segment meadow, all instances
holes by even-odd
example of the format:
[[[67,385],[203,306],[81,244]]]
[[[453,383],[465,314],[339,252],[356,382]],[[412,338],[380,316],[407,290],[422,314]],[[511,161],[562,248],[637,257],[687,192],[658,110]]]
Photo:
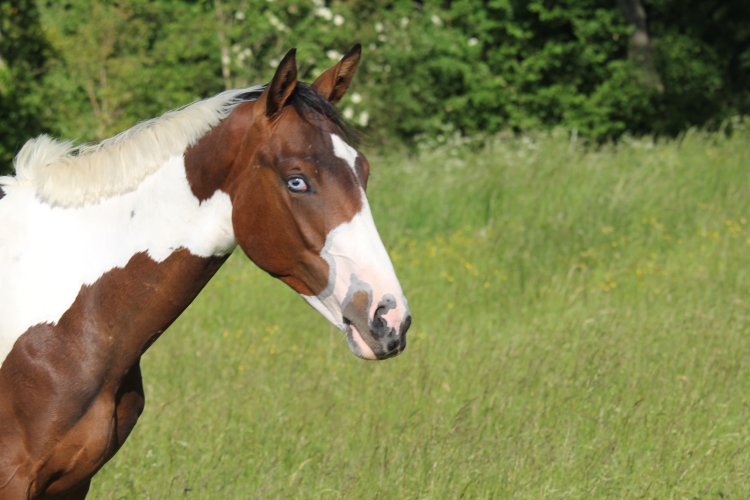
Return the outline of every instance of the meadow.
[[[120,453],[94,479],[90,498],[506,499],[617,498],[740,499],[750,493],[750,128],[735,121],[733,136],[692,130],[675,140],[623,139],[619,144],[585,148],[563,133],[489,140],[483,147],[453,137],[425,147],[416,156],[397,151],[370,157],[373,173],[368,191],[377,223],[408,298],[414,319],[405,353],[381,363],[360,361],[349,352],[344,337],[291,291],[236,252],[190,308],[145,355],[142,365],[148,403],[138,425]]]

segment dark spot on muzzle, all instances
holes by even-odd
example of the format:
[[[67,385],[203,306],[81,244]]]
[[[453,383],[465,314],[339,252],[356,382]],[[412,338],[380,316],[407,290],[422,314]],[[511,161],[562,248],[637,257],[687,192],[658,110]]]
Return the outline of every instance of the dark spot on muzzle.
[[[397,304],[395,299],[392,295],[388,294],[380,302],[375,312],[373,320],[371,323],[371,327],[376,336],[380,338],[384,338],[392,335],[394,329],[388,326],[386,321],[383,317],[391,310],[395,308]]]
[[[384,357],[389,357],[394,356],[402,352],[406,345],[406,341],[405,334],[408,329],[408,324],[405,329],[403,326],[406,321],[410,324],[411,320],[410,316],[405,317],[398,332],[394,327],[389,327],[384,316],[391,310],[397,308],[397,301],[392,295],[388,294],[383,297],[376,310],[372,321],[370,324],[371,330],[385,350]]]

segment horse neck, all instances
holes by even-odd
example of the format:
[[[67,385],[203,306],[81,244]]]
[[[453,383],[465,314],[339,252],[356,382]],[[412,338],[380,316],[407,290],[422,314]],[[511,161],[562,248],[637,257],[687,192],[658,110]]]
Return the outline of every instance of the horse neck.
[[[200,257],[192,254],[185,248],[174,252],[161,263],[142,253],[133,256],[124,268],[113,269],[92,285],[82,289],[73,306],[61,319],[59,326],[80,332],[83,336],[94,337],[86,345],[98,345],[95,357],[109,361],[102,365],[102,370],[117,378],[120,373],[124,374],[187,307],[226,260],[228,256]],[[83,325],[97,324],[96,331],[88,331]],[[109,339],[109,343],[102,342],[102,338]]]
[[[189,215],[179,222],[165,218],[154,223],[162,231],[182,234],[182,241],[171,246],[175,250],[167,255],[135,255],[122,270],[115,271],[109,279],[111,286],[121,288],[124,282],[131,282],[133,291],[125,303],[116,297],[111,307],[103,308],[118,311],[122,321],[109,322],[132,326],[136,334],[123,330],[116,335],[123,340],[124,351],[140,356],[151,344],[188,306],[228,257],[236,244],[232,224],[232,204],[229,193],[236,159],[245,145],[248,125],[251,121],[252,102],[240,106],[226,119],[204,136],[179,159],[179,179],[166,184],[180,184],[179,189],[170,186],[169,190],[184,194],[190,201]],[[185,221],[189,227],[180,228]],[[173,211],[175,207],[168,207],[167,211]],[[133,311],[138,312],[134,320]]]
[[[175,157],[144,182],[132,195],[133,199],[123,215],[122,209],[110,209],[105,201],[98,210],[104,211],[113,210],[113,218],[122,221],[130,208],[130,220],[125,222],[114,237],[118,242],[116,253],[122,252],[118,262],[89,285],[82,287],[71,308],[66,311],[59,323],[62,328],[92,337],[91,344],[99,346],[96,358],[106,359],[114,355],[107,364],[107,375],[117,377],[120,372],[125,373],[166,328],[185,310],[228,257],[236,245],[232,224],[232,206],[228,193],[218,190],[205,200],[197,199],[187,178],[184,157]],[[92,324],[97,326],[93,329],[84,327]],[[110,340],[102,344],[102,337]],[[123,202],[113,199],[114,204]]]
[[[176,211],[184,216],[179,220],[169,217],[155,217],[154,228],[161,233],[174,233],[169,253],[150,252],[134,255],[123,269],[113,270],[107,278],[89,291],[94,296],[107,296],[106,290],[110,288],[132,290],[126,297],[116,293],[110,305],[106,305],[100,309],[114,311],[119,320],[107,319],[110,324],[122,325],[122,329],[113,336],[122,339],[121,349],[130,354],[125,359],[141,355],[151,344],[188,306],[228,257],[236,244],[232,224],[232,204],[227,185],[231,183],[235,161],[243,146],[252,103],[247,103],[210,131],[181,157],[173,159],[178,165],[167,165],[155,174],[173,178],[163,180],[172,196],[166,193],[162,202],[167,207],[158,213],[174,212],[178,205],[182,208]],[[170,176],[167,169],[176,167],[177,172]],[[179,200],[184,196],[189,202]]]
[[[77,208],[52,207],[39,201],[30,189],[4,187],[4,196],[0,203],[0,220],[8,230],[0,234],[0,256],[22,255],[23,259],[2,259],[0,266],[0,364],[23,334],[85,337],[94,352],[83,350],[69,354],[82,362],[92,359],[109,360],[111,374],[130,367],[161,332],[169,326],[190,303],[236,246],[232,224],[232,205],[228,193],[217,189],[200,199],[189,179],[184,156],[175,156],[143,181],[135,191],[103,200],[99,203]]]

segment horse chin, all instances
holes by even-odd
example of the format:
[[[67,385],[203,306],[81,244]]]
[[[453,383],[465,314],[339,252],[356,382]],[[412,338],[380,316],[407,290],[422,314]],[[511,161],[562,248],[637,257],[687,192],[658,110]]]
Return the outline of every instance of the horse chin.
[[[378,358],[372,349],[364,340],[358,329],[351,323],[347,323],[346,328],[346,335],[350,350],[358,357],[367,360],[377,360]]]
[[[405,336],[402,335],[401,343],[396,347],[387,352],[380,350],[374,350],[363,338],[360,332],[355,325],[345,320],[345,330],[346,336],[350,349],[354,355],[365,360],[382,360],[394,357],[400,354],[405,349],[406,345]]]

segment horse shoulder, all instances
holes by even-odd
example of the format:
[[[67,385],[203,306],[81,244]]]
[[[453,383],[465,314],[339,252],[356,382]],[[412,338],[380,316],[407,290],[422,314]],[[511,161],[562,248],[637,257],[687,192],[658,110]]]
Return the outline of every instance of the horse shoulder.
[[[37,330],[36,335],[22,336],[0,371],[0,470],[0,498],[16,498],[15,491],[27,491],[20,498],[43,498],[47,495],[67,495],[78,491],[120,448],[134,427],[144,407],[144,396],[138,359],[118,380],[103,380],[87,376],[88,370],[75,366],[80,362],[72,352],[65,353],[63,344],[53,341],[62,335],[46,338]],[[39,330],[53,330],[44,324]]]

